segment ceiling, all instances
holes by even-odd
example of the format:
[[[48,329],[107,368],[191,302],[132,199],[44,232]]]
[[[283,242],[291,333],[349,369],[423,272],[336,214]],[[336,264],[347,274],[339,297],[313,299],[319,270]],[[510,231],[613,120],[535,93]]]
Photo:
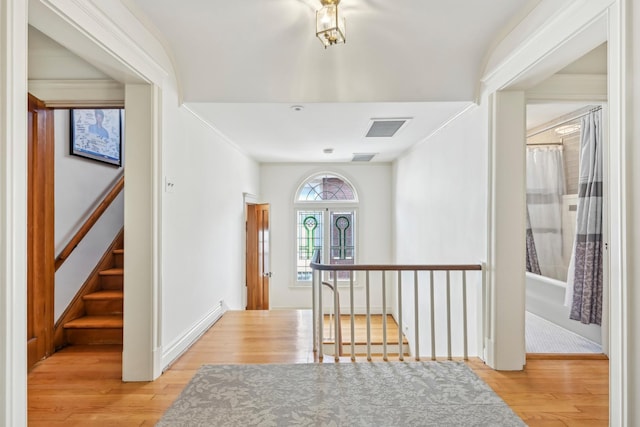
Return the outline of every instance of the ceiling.
[[[184,0],[176,4],[175,0],[128,0],[137,14],[143,14],[156,33],[161,35],[174,58],[186,102],[380,102],[469,101],[473,99],[485,55],[502,30],[527,6],[531,6],[531,0],[488,0],[480,1],[458,0],[342,0],[340,8],[346,20],[347,43],[324,49],[315,35],[315,11],[321,7],[320,0]]]
[[[109,76],[91,65],[32,26],[28,27],[28,76],[29,80],[58,80],[62,79],[91,80],[109,79]]]
[[[340,7],[347,22],[347,44],[324,48],[315,36],[315,10],[321,7],[319,0],[183,0],[177,4],[174,0],[122,0],[164,44],[174,61],[182,98],[188,108],[210,124],[231,143],[260,162],[306,162],[349,161],[354,153],[378,153],[372,161],[389,162],[413,145],[424,140],[473,103],[485,60],[491,49],[540,0],[446,0],[399,0],[394,2],[378,0],[342,0]],[[409,123],[392,138],[364,138],[371,120],[380,118],[410,118]],[[30,64],[36,64],[32,49],[40,55],[58,55],[58,64],[69,61],[52,40],[30,40]],[[39,67],[40,74],[30,66],[30,78],[60,78],[63,69]],[[102,78],[98,70],[82,71],[87,78]],[[301,111],[290,109],[294,105],[303,106]],[[335,151],[329,155],[323,152],[327,147]]]
[[[394,103],[310,103],[299,105],[304,108],[298,111],[287,104],[261,103],[201,103],[189,104],[189,108],[205,118],[229,140],[261,162],[305,162],[329,161],[333,162],[350,161],[355,153],[367,153],[376,154],[372,161],[379,162],[389,162],[416,143],[423,140],[445,122],[472,103],[466,102]],[[371,118],[411,118],[393,137],[365,137],[371,123]],[[332,154],[325,154],[323,149],[333,149]]]
[[[485,57],[504,30],[515,24],[537,1],[525,0],[446,1],[424,0],[342,0],[340,7],[346,19],[347,44],[324,48],[315,36],[315,10],[320,8],[320,0],[183,0],[177,5],[174,0],[129,0],[130,7],[164,43],[172,56],[179,76],[183,100],[191,110],[207,121],[236,146],[261,162],[349,161],[354,153],[378,153],[372,161],[391,161],[409,147],[423,140],[470,105],[474,100]],[[364,138],[371,118],[413,118],[393,138]],[[291,105],[303,105],[302,111],[291,110]],[[322,153],[325,148],[334,148],[333,154]]]

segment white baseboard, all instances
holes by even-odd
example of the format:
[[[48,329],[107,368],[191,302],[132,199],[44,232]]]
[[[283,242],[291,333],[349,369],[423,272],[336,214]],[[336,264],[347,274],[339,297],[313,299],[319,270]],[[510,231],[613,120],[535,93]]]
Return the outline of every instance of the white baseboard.
[[[484,356],[484,361],[487,365],[493,369],[496,369],[495,364],[495,358],[494,354],[495,344],[493,340],[489,338],[485,338],[485,345],[483,354]]]
[[[168,345],[162,355],[162,372],[166,371],[169,366],[195,343],[213,324],[219,320],[226,311],[226,307],[222,301],[215,307],[204,317],[181,336]]]

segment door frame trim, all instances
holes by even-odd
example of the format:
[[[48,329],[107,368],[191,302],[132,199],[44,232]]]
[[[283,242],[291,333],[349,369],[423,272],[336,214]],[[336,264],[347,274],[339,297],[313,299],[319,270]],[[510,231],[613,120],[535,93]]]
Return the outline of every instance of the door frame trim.
[[[242,272],[242,280],[240,285],[241,289],[241,305],[242,309],[246,309],[248,301],[247,276],[246,274],[247,252],[247,227],[246,227],[248,216],[248,205],[252,205],[259,204],[259,196],[244,191],[243,196],[243,212],[245,224],[245,237],[242,244],[242,264],[244,268]]]
[[[249,294],[249,286],[247,274],[248,261],[249,243],[251,237],[252,248],[257,249],[257,258],[256,258],[258,273],[256,286],[260,285],[261,288],[260,293],[261,297],[259,307],[261,308],[252,307],[251,310],[268,310],[270,307],[270,285],[269,283],[265,298],[264,283],[265,278],[259,275],[260,271],[261,262],[264,263],[264,259],[260,260],[260,247],[261,237],[265,237],[261,233],[265,228],[260,226],[264,224],[258,213],[263,211],[264,206],[268,212],[266,233],[270,233],[270,203],[248,203],[244,206],[247,212],[244,243],[245,247],[244,253],[245,257],[245,289],[246,295],[242,296],[247,299],[244,308],[248,309],[249,302],[248,298]],[[254,216],[256,228],[249,228],[249,216]],[[271,242],[268,235],[267,237],[268,241],[267,246],[267,251],[270,257],[271,247]]]
[[[0,27],[4,29],[0,34],[0,67],[4,72],[0,73],[0,246],[0,331],[0,396],[0,425],[26,426],[27,399],[26,338],[26,318],[27,314],[26,281],[27,266],[26,257],[27,211],[27,95],[27,2],[20,0],[8,0],[0,2]]]

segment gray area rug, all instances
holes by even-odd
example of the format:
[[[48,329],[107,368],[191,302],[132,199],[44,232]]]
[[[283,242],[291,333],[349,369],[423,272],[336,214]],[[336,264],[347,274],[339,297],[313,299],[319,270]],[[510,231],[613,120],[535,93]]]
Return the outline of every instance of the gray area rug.
[[[393,426],[521,426],[525,425],[497,395],[462,362],[406,362],[267,365],[203,365],[160,421],[157,426]]]

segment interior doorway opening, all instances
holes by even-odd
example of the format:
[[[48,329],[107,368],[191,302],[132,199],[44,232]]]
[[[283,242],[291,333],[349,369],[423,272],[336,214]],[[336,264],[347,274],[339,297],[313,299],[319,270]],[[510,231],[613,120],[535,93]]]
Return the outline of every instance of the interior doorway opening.
[[[598,199],[598,212],[589,217],[584,191],[588,174],[589,135],[590,121],[596,119],[602,124],[602,106],[571,104],[534,104],[527,107],[529,121],[526,144],[526,225],[526,248],[527,270],[525,274],[526,299],[525,330],[527,354],[600,354],[608,352],[606,331],[608,323],[608,311],[604,305],[608,300],[607,261],[608,253],[606,246],[608,239],[602,213],[608,209],[606,190]],[[593,301],[599,308],[598,320],[577,319],[580,311],[574,304],[574,288],[582,289],[584,269],[595,272],[595,279],[588,284],[597,289]],[[584,230],[579,232],[579,223],[586,220],[597,221],[600,230],[598,234],[589,234],[592,240],[598,238],[597,242],[585,242]],[[588,258],[587,262],[581,258],[579,245],[597,246],[597,256]],[[571,111],[532,128],[537,118],[563,111]],[[607,151],[600,136],[598,141],[600,153]],[[600,171],[605,161],[601,155],[597,161]],[[602,178],[602,188],[607,189],[606,177]]]

